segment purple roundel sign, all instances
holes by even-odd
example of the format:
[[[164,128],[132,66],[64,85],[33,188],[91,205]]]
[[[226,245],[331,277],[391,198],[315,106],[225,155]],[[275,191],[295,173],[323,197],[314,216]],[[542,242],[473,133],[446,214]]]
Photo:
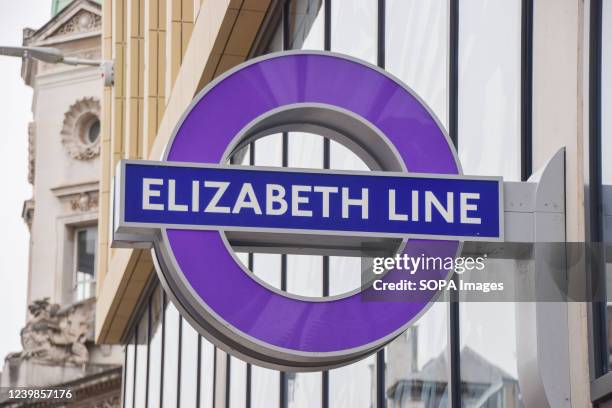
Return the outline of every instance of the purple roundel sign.
[[[502,234],[500,211],[501,183],[498,179],[463,178],[456,153],[439,122],[423,102],[403,84],[375,66],[338,54],[300,51],[279,53],[248,61],[213,81],[197,96],[177,126],[160,162],[126,161],[120,163],[115,188],[114,246],[152,246],[160,280],[179,310],[207,338],[225,350],[257,364],[280,369],[299,370],[319,370],[347,364],[371,354],[396,337],[426,310],[437,292],[421,292],[409,301],[370,301],[367,295],[374,289],[369,285],[343,295],[310,299],[285,293],[261,281],[238,260],[231,246],[278,248],[281,253],[317,244],[333,246],[339,242],[361,245],[369,240],[396,238],[398,252],[410,255],[456,256],[462,238],[497,240]],[[367,163],[373,172],[342,172],[232,166],[228,159],[257,138],[274,133],[288,132],[289,142],[300,135],[289,130],[322,134],[348,146]],[[418,202],[419,194],[458,200],[449,212],[425,215]],[[412,204],[393,201],[407,190],[416,191]],[[380,278],[391,283],[407,277],[392,270]],[[448,270],[427,271],[429,279],[447,279]]]

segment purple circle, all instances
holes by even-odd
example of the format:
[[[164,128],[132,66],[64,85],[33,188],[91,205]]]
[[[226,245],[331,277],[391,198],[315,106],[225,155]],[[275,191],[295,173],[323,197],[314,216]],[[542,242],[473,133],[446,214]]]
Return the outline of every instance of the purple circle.
[[[182,122],[168,148],[166,161],[205,163],[220,163],[227,148],[237,134],[255,118],[274,109],[295,103],[317,103],[330,105],[350,111],[377,127],[395,147],[409,172],[448,174],[460,174],[454,151],[440,126],[428,110],[404,85],[372,66],[333,54],[309,53],[278,54],[250,63],[233,72],[199,95]],[[328,301],[307,301],[284,296],[259,284],[245,273],[228,251],[218,231],[192,231],[167,229],[168,243],[180,271],[199,299],[236,332],[274,347],[299,353],[339,353],[346,350],[369,347],[396,334],[423,311],[437,293],[429,291],[416,301],[363,301],[363,293]],[[404,252],[414,257],[424,253],[443,257],[455,255],[459,242],[410,239]],[[405,279],[405,275],[390,271],[383,279],[387,282]],[[448,271],[427,271],[429,278],[445,279]]]

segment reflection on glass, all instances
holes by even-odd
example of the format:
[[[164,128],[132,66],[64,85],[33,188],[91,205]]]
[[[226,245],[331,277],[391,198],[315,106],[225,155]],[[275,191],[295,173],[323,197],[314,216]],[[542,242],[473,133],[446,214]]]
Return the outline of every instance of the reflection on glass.
[[[200,371],[201,378],[200,379],[200,403],[198,408],[213,408],[213,391],[215,371],[215,347],[205,339],[201,337],[200,340],[201,348]]]
[[[249,269],[249,254],[244,252],[235,252],[235,254],[244,268]]]
[[[278,406],[279,402],[280,382],[280,375],[278,371],[268,369],[252,365],[252,372],[251,384],[252,394],[252,408],[266,408],[272,406]],[[281,256],[276,254],[269,254],[257,253],[253,255],[253,273],[257,276],[276,288],[280,288],[281,282]]]
[[[329,371],[329,391],[330,407],[339,408],[367,408],[375,406],[376,395],[375,388],[376,374],[375,376],[376,369],[375,354],[356,363],[340,368]]]
[[[124,408],[133,408],[134,388],[134,371],[135,339],[133,336],[128,343],[125,348],[125,359],[124,376],[125,374],[124,383]]]
[[[145,408],[147,390],[146,389],[147,385],[146,381],[147,381],[148,358],[147,354],[148,340],[147,336],[148,328],[148,311],[144,312],[137,326],[136,331],[136,379],[134,386],[135,390],[134,407],[137,408]]]
[[[473,0],[460,3],[459,64],[459,153],[464,173],[470,174],[503,176],[505,180],[520,180],[520,50],[521,34],[520,30],[521,0]]]
[[[314,255],[295,255],[289,254],[287,257],[287,292],[298,295],[315,297],[322,296],[323,292],[323,257]]]
[[[433,110],[445,126],[447,126],[448,98],[448,40],[449,36],[448,13],[448,0],[386,0],[385,41],[386,60],[385,69],[395,75],[417,93]]]
[[[329,256],[329,266],[330,296],[339,295],[355,290],[361,286],[361,269],[362,263],[360,257]]]
[[[273,52],[282,51],[283,49],[283,26],[281,22],[277,27],[268,44],[268,46],[264,52],[264,54]]]
[[[163,395],[163,406],[168,407],[175,407],[177,404],[177,383],[178,373],[179,343],[179,324],[180,316],[177,310],[172,303],[168,302],[165,313],[165,323],[164,362]]]
[[[330,168],[337,170],[355,170],[366,171],[370,169],[365,162],[358,156],[345,146],[332,140],[330,143]]]
[[[414,324],[387,347],[387,363],[385,392],[388,399],[388,406],[394,408],[425,407],[432,407],[439,408],[448,406],[448,395],[447,358],[448,354],[447,339],[448,303],[434,303],[430,309]]]
[[[324,35],[324,22],[322,6],[322,0],[295,0],[290,3],[289,12],[289,26],[291,30],[288,49],[312,49],[319,50],[323,49]]]
[[[180,396],[180,407],[194,407],[196,403],[197,379],[197,352],[199,337],[198,333],[193,328],[186,320],[181,319],[182,330],[181,335],[181,373]]]
[[[377,0],[354,0],[350,1],[332,1],[331,8],[331,22],[332,26],[331,45],[332,51],[347,54],[374,64],[376,63],[377,48]]]
[[[228,164],[241,165],[249,165],[250,163],[250,145],[247,145],[235,153],[234,153],[232,157],[230,157],[230,163]]]
[[[288,389],[288,408],[315,408],[321,406],[322,378],[322,374],[319,372],[314,372],[312,373],[287,373]]]
[[[238,358],[230,357],[230,391],[229,408],[242,408],[246,406],[246,374],[247,364]]]
[[[288,139],[288,167],[302,168],[323,169],[323,137],[318,135],[300,132],[290,132]]]
[[[273,254],[255,253],[253,256],[253,273],[258,277],[273,287],[280,288],[281,284],[281,255]]]
[[[271,166],[278,167],[282,166],[283,161],[282,158],[282,134],[278,133],[261,138],[254,142],[255,154],[255,161],[254,165],[259,166]]]
[[[372,356],[353,364],[340,368],[329,371],[329,399],[330,407],[347,408],[354,408],[375,406],[375,355]],[[349,278],[349,274],[355,272],[358,287],[360,283],[360,258],[352,258],[330,257],[330,295],[343,293],[347,291],[347,286],[346,282],[353,282]],[[340,271],[338,267],[338,259],[347,259],[356,260],[357,269],[353,272],[353,268],[345,268],[349,272],[344,276],[339,275]],[[352,261],[345,265],[352,266]]]
[[[162,364],[161,355],[162,321],[161,317],[162,309],[162,302],[161,287],[158,287],[154,292],[151,298],[150,308],[151,312],[151,338],[149,346],[149,368],[148,405],[154,407],[159,406]]]
[[[95,261],[97,234],[97,227],[89,227],[76,230],[75,235],[76,248],[75,249],[75,279],[76,283],[75,294],[75,300],[79,301],[90,298],[95,295]]]
[[[461,340],[460,345],[462,401],[466,407],[488,407],[519,408],[523,407],[521,399],[518,381],[516,347],[515,308],[515,303],[482,303],[466,302],[460,304],[461,326],[460,325]]]
[[[280,386],[280,375],[279,371],[268,369],[254,365],[252,367],[252,402],[252,408],[266,408],[279,406]]]

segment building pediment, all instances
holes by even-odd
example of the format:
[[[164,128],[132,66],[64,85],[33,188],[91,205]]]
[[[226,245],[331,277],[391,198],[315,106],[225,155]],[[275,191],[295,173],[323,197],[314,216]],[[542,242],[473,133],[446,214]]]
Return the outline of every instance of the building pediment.
[[[90,0],[75,0],[50,20],[42,27],[35,31],[29,31],[24,39],[24,43],[28,45],[35,45],[40,46],[77,40],[83,38],[100,35],[101,33],[101,20],[102,18],[101,7],[97,2]]]

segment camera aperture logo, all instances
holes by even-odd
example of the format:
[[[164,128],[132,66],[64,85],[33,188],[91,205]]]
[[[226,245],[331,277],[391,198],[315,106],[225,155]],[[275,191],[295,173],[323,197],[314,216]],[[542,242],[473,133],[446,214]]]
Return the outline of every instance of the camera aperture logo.
[[[458,280],[446,279],[426,279],[412,280],[404,279],[394,282],[385,282],[381,279],[374,279],[372,288],[377,291],[428,291],[437,290],[456,291],[479,292],[486,293],[504,290],[504,282],[493,282],[466,280],[462,278],[465,273],[475,272],[470,275],[472,279],[479,273],[485,273],[487,255],[476,257],[441,257],[421,255],[416,257],[405,254],[392,257],[373,257],[372,272],[376,275],[381,275],[388,271],[393,270],[405,272],[414,275],[421,272],[447,270],[460,276]]]

